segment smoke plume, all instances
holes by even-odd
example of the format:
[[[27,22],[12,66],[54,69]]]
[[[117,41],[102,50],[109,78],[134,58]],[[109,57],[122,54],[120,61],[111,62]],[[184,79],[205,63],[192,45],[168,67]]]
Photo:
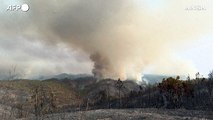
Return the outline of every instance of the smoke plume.
[[[176,58],[172,56],[175,49],[182,49],[181,44],[192,42],[193,37],[201,35],[201,33],[209,30],[213,25],[209,26],[211,20],[205,21],[206,17],[210,15],[208,12],[202,13],[190,13],[184,10],[183,2],[167,2],[161,10],[154,10],[146,6],[146,4],[138,5],[134,1],[114,0],[71,0],[57,1],[47,0],[43,1],[39,0],[29,1],[30,10],[26,15],[22,15],[22,18],[17,17],[17,22],[13,23],[16,29],[20,29],[20,34],[31,41],[38,40],[47,45],[56,45],[60,43],[66,44],[71,48],[85,53],[89,55],[91,60],[94,64],[92,72],[97,78],[116,78],[120,77],[122,79],[140,79],[143,71],[147,69],[153,69],[153,71],[163,71],[167,72],[173,71],[175,72],[170,74],[176,74],[175,71],[180,71],[178,74],[187,74],[194,71],[193,67],[184,65],[184,60],[175,60]],[[11,25],[7,21],[6,27],[12,31]],[[162,69],[166,66],[171,67],[166,70]],[[184,72],[178,69],[183,69]],[[187,73],[184,71],[187,68]],[[25,21],[23,23],[23,16]],[[153,67],[156,63],[158,65]]]

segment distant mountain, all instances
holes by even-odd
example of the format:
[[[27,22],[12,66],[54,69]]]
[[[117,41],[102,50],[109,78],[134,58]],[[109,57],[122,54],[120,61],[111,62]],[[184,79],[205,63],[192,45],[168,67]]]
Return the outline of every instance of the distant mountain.
[[[145,74],[142,76],[142,80],[146,82],[146,83],[153,84],[161,82],[163,79],[164,78],[174,77],[175,78],[178,76],[176,75],[169,75],[171,76],[167,75],[163,75],[151,74]],[[184,76],[180,76],[180,79],[184,80],[187,78]]]
[[[61,73],[61,74],[50,76],[42,76],[36,79],[42,80],[51,79],[66,80],[83,80],[83,82],[85,82],[87,81],[83,79],[94,79],[93,76],[94,75],[86,74],[75,74]],[[176,77],[175,75],[171,76],[167,75],[163,75],[151,74],[144,74],[142,77],[142,83],[146,82],[144,83],[149,84],[153,84],[161,82],[163,79],[164,78],[172,77]],[[181,79],[183,79],[186,77],[181,76]]]
[[[85,74],[75,74],[61,73],[61,74],[50,76],[42,76],[38,78],[39,80],[54,79],[62,80],[65,79],[74,80],[80,78],[90,77],[93,75]]]
[[[145,74],[142,76],[142,80],[149,84],[153,84],[161,82],[163,78],[167,78],[171,76],[162,75],[150,74]]]

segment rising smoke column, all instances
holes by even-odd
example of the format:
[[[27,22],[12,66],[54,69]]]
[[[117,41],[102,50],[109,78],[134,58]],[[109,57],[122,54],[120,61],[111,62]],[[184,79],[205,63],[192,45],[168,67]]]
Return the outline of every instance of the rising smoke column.
[[[104,57],[99,54],[97,52],[96,54],[92,54],[90,57],[90,58],[94,63],[94,70],[93,68],[92,72],[96,78],[101,79],[107,77],[106,72],[111,70],[109,70],[110,67],[108,66],[110,66],[108,61],[106,60],[108,59],[102,58]]]
[[[159,71],[164,73],[181,74],[187,74],[194,71],[193,67],[183,60],[178,60],[172,55],[174,49],[180,49],[182,44],[191,42],[190,38],[192,38],[199,35],[212,27],[211,20],[206,21],[210,13],[190,13],[185,11],[181,6],[183,2],[167,2],[164,9],[157,11],[150,11],[145,4],[140,10],[134,1],[115,0],[76,0],[52,1],[48,0],[44,1],[38,0],[36,1],[30,1],[30,6],[31,8],[29,12],[20,16],[22,17],[15,16],[17,22],[5,22],[4,27],[12,34],[17,34],[17,32],[30,41],[38,40],[47,45],[52,45],[57,47],[58,43],[63,43],[76,50],[86,53],[94,63],[93,74],[100,79],[103,78],[118,78],[125,79],[129,78],[139,80],[144,69],[151,66],[153,71]],[[4,17],[3,21],[8,21],[8,19]],[[165,69],[168,65],[170,69]],[[15,32],[10,32],[15,29]]]

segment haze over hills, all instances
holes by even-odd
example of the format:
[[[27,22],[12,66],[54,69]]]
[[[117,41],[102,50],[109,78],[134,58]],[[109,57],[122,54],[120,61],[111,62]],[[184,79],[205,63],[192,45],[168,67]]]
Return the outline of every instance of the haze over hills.
[[[73,74],[69,73],[71,74],[65,73],[61,73],[61,74],[49,76],[40,76],[36,78],[33,79],[36,79],[41,80],[50,79],[54,78],[59,80],[68,79],[74,80],[74,79],[87,77],[91,77],[93,75],[87,74]]]
[[[95,79],[93,75],[84,73],[80,74],[66,73],[60,73],[62,74],[52,75],[43,75],[31,78],[27,78],[25,79],[38,80],[46,80],[50,79],[65,80],[65,79],[70,80],[83,80],[89,78],[92,80],[94,80]],[[142,83],[151,84],[151,85],[157,83],[161,82],[164,79],[162,78],[175,77],[178,75],[169,75],[153,74],[145,74],[141,76]],[[8,78],[5,74],[5,76],[1,76],[0,79],[1,80],[8,80]],[[182,80],[185,80],[186,78],[186,76],[180,76]],[[23,79],[20,77],[16,77],[13,79]]]
[[[171,77],[177,78],[175,77],[179,75],[167,75],[153,74],[145,74],[142,76],[142,80],[149,84],[153,84],[161,82],[165,77],[165,79]],[[186,78],[186,76],[182,76],[184,75],[180,76],[180,79],[185,80]]]
[[[37,78],[33,78],[36,80],[40,80],[53,79],[53,78],[55,79],[62,80],[66,79],[71,80],[78,80],[86,78],[90,77],[89,78],[93,77],[93,75],[87,74],[79,74],[65,73],[61,73],[61,74],[49,76],[41,76]],[[147,83],[148,84],[153,84],[161,82],[163,78],[174,77],[175,77],[175,75],[171,76],[167,75],[149,74],[144,74],[142,77],[142,81]],[[180,78],[185,78],[183,77],[182,77]]]
[[[213,49],[213,23],[213,1],[205,0],[180,0],[176,1],[162,0],[125,0],[53,0],[30,0],[26,2],[25,0],[2,0],[0,6],[0,103],[0,120],[117,120],[201,120],[213,120],[213,61],[212,53]]]

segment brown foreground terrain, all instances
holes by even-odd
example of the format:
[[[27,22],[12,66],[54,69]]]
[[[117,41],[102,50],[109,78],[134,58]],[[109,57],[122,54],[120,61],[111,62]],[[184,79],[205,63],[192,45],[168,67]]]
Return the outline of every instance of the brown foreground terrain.
[[[26,118],[21,118],[17,120],[212,120],[213,118],[213,112],[211,111],[204,111],[190,110],[180,109],[172,110],[168,109],[164,109],[146,108],[148,109],[142,108],[144,109],[101,109],[97,110],[81,111],[76,112],[64,113],[49,114],[39,117],[35,117],[34,115],[30,115]],[[3,110],[4,112],[5,113],[0,115],[2,120],[16,120],[15,116],[11,116],[10,109],[10,108],[5,106],[1,106],[0,108],[1,114]]]
[[[201,120],[213,120],[213,80],[202,79],[183,81],[178,78],[168,78],[157,84],[153,85],[145,85],[145,86],[137,84],[132,81],[123,81],[107,79],[105,80],[97,81],[90,77],[73,80],[66,79],[64,80],[57,80],[53,79],[45,80],[10,80],[0,81],[0,120],[145,120]]]
[[[61,120],[59,119],[68,120],[212,120],[213,118],[213,113],[211,112],[196,111],[182,110],[183,109],[176,110],[172,110],[152,109],[101,109],[99,110],[83,111],[71,113],[56,114],[44,117],[44,120]],[[32,119],[34,118],[30,118],[28,119]]]

